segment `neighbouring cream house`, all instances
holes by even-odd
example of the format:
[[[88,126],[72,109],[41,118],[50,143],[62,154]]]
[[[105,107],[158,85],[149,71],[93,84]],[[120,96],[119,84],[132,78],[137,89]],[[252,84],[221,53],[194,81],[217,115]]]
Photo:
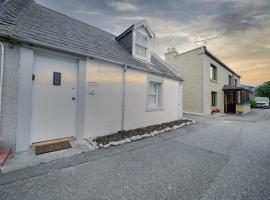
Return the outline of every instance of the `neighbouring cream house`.
[[[184,53],[178,53],[175,48],[169,49],[165,56],[165,61],[168,63],[181,73],[185,80],[183,85],[184,89],[183,102],[183,111],[187,113],[198,114],[202,114],[206,115],[211,114],[213,110],[219,109],[221,113],[245,113],[249,111],[250,107],[248,103],[248,89],[240,86],[240,76],[215,56],[205,47],[200,47]]]

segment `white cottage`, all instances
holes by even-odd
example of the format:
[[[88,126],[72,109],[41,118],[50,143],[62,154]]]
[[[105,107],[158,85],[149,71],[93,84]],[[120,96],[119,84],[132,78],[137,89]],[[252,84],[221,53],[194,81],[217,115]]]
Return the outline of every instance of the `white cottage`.
[[[133,25],[118,37],[114,35],[67,16],[44,7],[31,0],[5,0],[0,5],[0,44],[2,48],[1,55],[1,78],[0,82],[1,94],[1,113],[0,146],[12,148],[17,151],[23,151],[28,149],[30,145],[34,143],[62,138],[74,138],[79,141],[85,138],[107,135],[122,130],[126,130],[176,120],[182,118],[182,78],[153,52],[155,44],[155,35],[145,21]]]

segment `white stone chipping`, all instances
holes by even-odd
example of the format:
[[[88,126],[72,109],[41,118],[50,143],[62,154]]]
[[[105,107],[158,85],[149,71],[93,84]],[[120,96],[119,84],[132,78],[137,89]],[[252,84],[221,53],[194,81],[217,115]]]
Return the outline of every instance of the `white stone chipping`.
[[[96,138],[89,138],[85,140],[88,141],[90,145],[92,145],[94,149],[102,148],[106,148],[111,146],[115,146],[123,144],[128,143],[145,138],[150,137],[152,137],[159,134],[173,130],[174,130],[193,124],[197,122],[193,120],[191,120],[185,118],[182,120],[189,120],[188,122],[185,122],[179,125],[176,125],[172,127],[168,127],[164,129],[158,131],[156,130],[148,134],[132,136],[132,137],[124,139],[125,140],[115,141],[109,142],[109,143],[105,145],[101,144],[96,144],[98,143],[93,140]]]

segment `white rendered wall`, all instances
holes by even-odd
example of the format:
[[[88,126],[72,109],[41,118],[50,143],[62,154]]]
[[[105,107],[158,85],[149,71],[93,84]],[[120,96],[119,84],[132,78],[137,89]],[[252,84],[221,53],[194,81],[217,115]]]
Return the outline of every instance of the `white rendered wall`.
[[[125,118],[125,124],[124,128],[127,130],[165,122],[173,121],[178,119],[178,113],[179,105],[178,107],[179,99],[179,82],[171,79],[163,78],[164,84],[164,96],[163,101],[164,109],[160,111],[146,111],[147,99],[147,86],[148,76],[153,77],[162,78],[157,76],[143,72],[135,70],[129,68],[126,73],[126,83]]]
[[[81,58],[76,57],[79,61],[78,90],[77,125],[76,138],[79,140],[84,138],[107,135],[122,130],[123,104],[123,80],[124,73],[123,66],[89,59],[85,61]],[[124,127],[125,130],[176,120],[182,116],[181,101],[181,94],[179,97],[179,90],[182,94],[181,86],[178,81],[172,79],[159,77],[159,76],[128,68],[125,74],[126,78],[125,98]],[[23,151],[29,149],[30,139],[31,112],[32,86],[32,73],[33,59],[35,54],[33,49],[21,47],[20,72],[21,76],[19,81],[24,84],[19,88],[18,107],[18,120],[16,137],[17,139],[16,143],[17,151]],[[161,78],[164,84],[164,109],[160,111],[146,111],[147,85],[148,77]],[[89,94],[88,89],[88,83],[96,83],[96,90],[94,94]],[[37,50],[46,53],[52,53],[61,56],[72,56],[56,52],[39,49]]]
[[[20,50],[20,68],[19,73],[20,71],[19,82],[18,100],[17,107],[17,118],[18,122],[17,123],[16,146],[16,152],[28,150],[30,144],[31,122],[32,97],[32,76],[33,70],[34,52],[33,50],[29,48],[21,47]]]
[[[85,104],[86,102],[85,111],[85,136],[86,138],[90,137],[101,136],[117,132],[117,131],[121,130],[122,112],[122,89],[123,67],[116,65],[103,62],[99,62],[88,59],[86,69],[86,97]],[[96,83],[96,90],[95,94],[89,94],[87,90],[89,81],[92,84]]]
[[[157,76],[140,71],[128,68],[125,74],[126,83],[125,94],[124,117],[124,129],[127,130],[176,120],[182,117],[181,103],[182,101],[179,92],[181,92],[179,82],[174,80]],[[96,61],[88,59],[87,61],[86,74],[86,87],[85,134],[85,138],[108,135],[122,130],[122,126],[123,92],[123,66]],[[163,101],[164,109],[159,111],[146,111],[147,97],[148,77],[161,78],[164,82],[164,103]],[[94,94],[89,94],[87,90],[88,86],[88,82],[92,84],[96,83],[96,90]]]

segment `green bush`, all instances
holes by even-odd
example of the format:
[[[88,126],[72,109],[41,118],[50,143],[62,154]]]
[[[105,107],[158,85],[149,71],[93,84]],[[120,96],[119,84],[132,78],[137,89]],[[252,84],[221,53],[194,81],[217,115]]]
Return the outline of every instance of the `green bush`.
[[[257,104],[257,103],[254,99],[251,99],[250,98],[249,103],[251,107],[252,108],[256,108]]]

